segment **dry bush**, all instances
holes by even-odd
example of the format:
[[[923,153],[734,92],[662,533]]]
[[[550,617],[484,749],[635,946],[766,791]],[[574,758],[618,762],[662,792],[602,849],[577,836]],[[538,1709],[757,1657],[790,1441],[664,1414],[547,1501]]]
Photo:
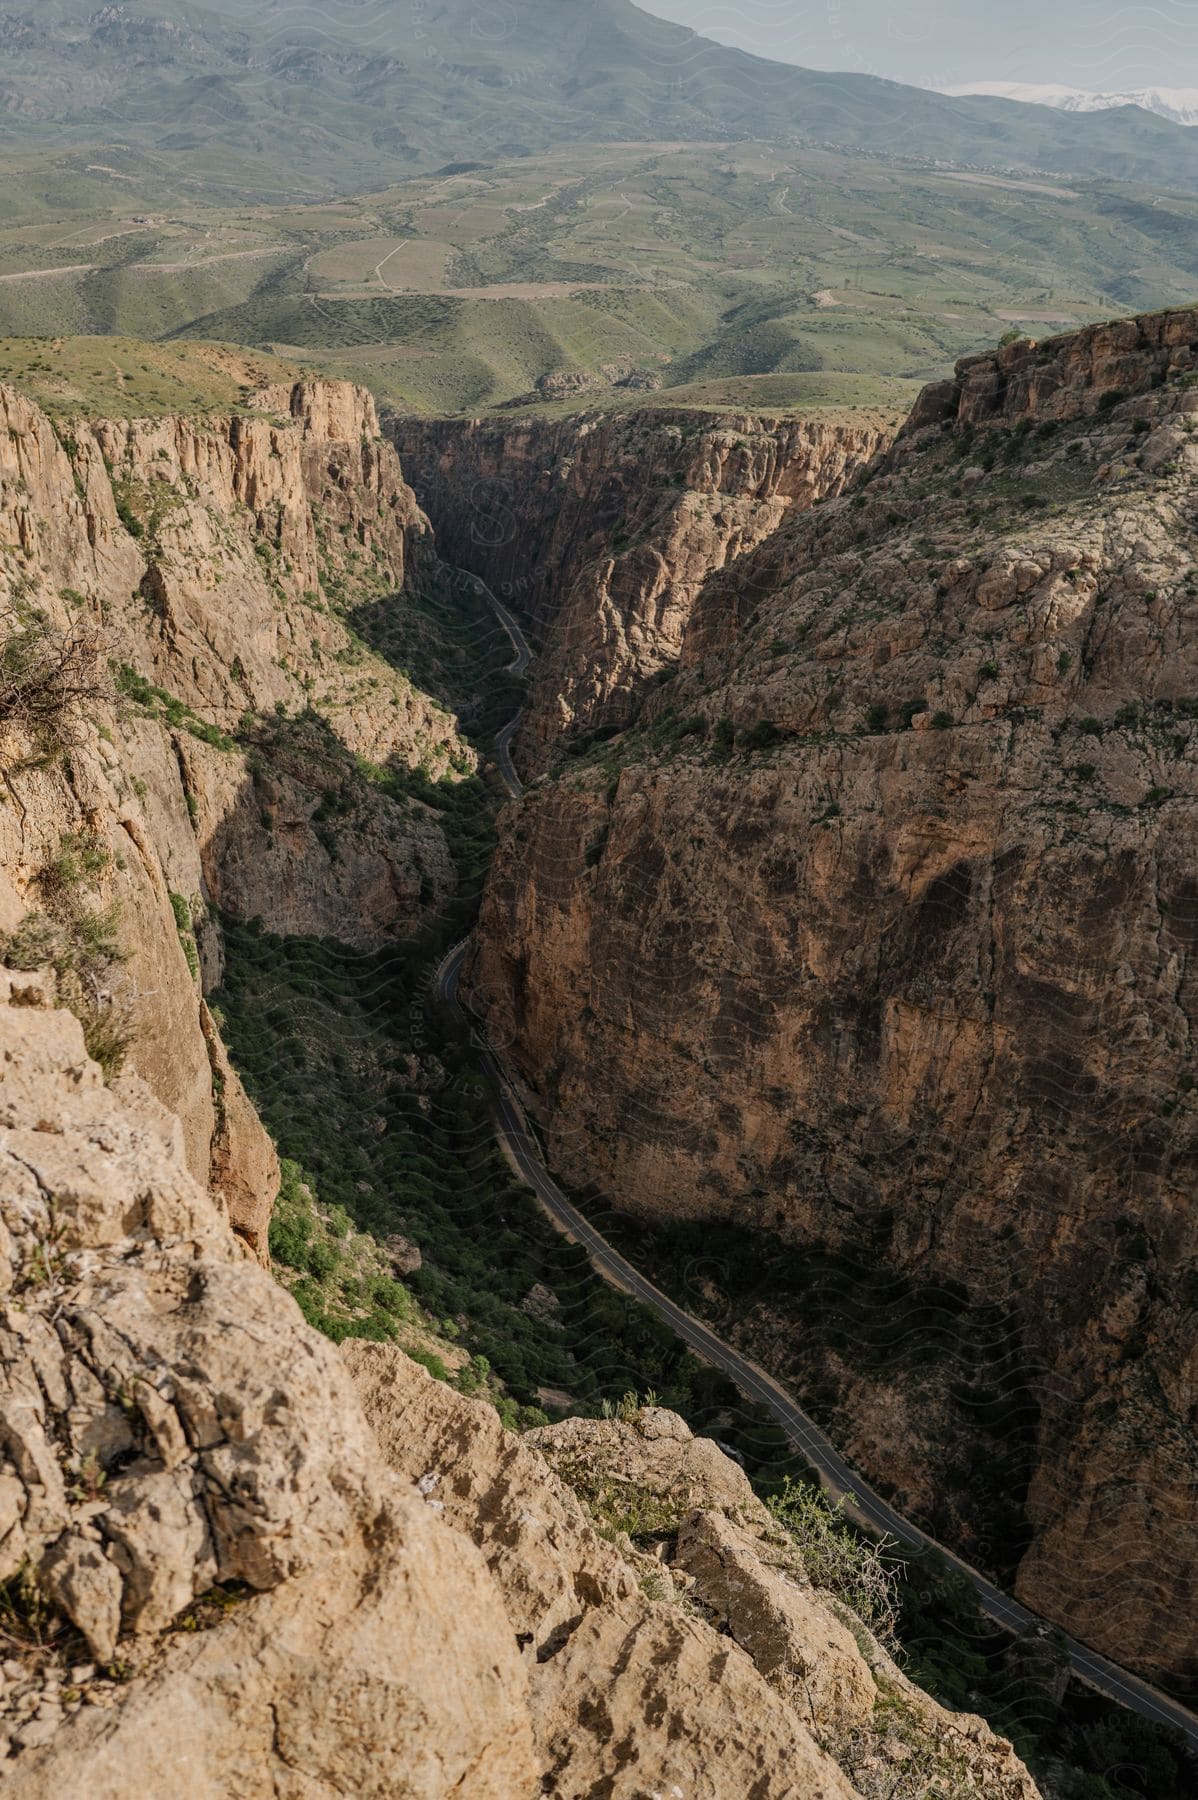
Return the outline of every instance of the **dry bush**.
[[[895,1544],[888,1537],[875,1544],[856,1532],[845,1518],[843,1502],[833,1505],[819,1489],[786,1478],[783,1491],[768,1501],[769,1509],[788,1536],[791,1550],[811,1584],[839,1598],[883,1643],[893,1644],[897,1618],[897,1572],[889,1556]]]
[[[15,763],[10,752],[2,752],[5,768],[45,765],[77,744],[86,708],[112,699],[112,687],[102,632],[95,624],[81,621],[60,632],[42,621],[20,623],[0,615],[0,645],[0,741],[17,735],[27,741],[31,752]]]

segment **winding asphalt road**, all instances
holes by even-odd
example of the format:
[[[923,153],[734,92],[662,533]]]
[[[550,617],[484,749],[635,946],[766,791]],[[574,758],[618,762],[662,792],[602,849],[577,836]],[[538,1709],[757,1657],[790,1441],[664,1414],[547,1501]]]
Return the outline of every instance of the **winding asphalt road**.
[[[636,1297],[666,1322],[701,1359],[724,1372],[746,1398],[767,1408],[779,1422],[789,1441],[818,1474],[825,1489],[866,1527],[912,1548],[933,1550],[973,1588],[983,1614],[1015,1635],[1044,1620],[1004,1592],[973,1567],[911,1523],[871,1489],[777,1381],[676,1304],[613,1248],[559,1188],[547,1171],[516,1094],[477,1020],[473,1022],[483,1070],[496,1088],[496,1135],[556,1225],[584,1247],[596,1272],[614,1286]],[[1070,1666],[1075,1678],[1154,1723],[1173,1727],[1185,1735],[1192,1753],[1198,1756],[1198,1716],[1135,1676],[1072,1638],[1065,1639]],[[467,938],[450,950],[437,968],[433,994],[459,1019],[467,1018],[457,989],[469,942]],[[513,645],[515,656],[509,672],[525,674],[533,656],[513,614],[480,582]],[[519,797],[525,790],[511,759],[510,746],[521,719],[519,715],[505,726],[495,739],[496,763],[510,796]]]

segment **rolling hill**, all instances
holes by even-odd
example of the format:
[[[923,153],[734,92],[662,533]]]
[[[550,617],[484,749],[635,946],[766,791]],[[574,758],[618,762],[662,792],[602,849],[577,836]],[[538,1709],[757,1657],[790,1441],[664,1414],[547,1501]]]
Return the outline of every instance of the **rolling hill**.
[[[72,154],[9,160],[0,228],[0,337],[212,340],[256,346],[368,385],[386,406],[432,413],[636,404],[650,387],[678,402],[775,410],[834,403],[906,409],[920,384],[1014,329],[1040,336],[1070,324],[1190,301],[1198,284],[1198,196],[1062,177],[1000,175],[807,147],[738,142],[576,146],[408,180],[338,202],[204,205],[170,196],[143,212],[117,178],[71,171]]]

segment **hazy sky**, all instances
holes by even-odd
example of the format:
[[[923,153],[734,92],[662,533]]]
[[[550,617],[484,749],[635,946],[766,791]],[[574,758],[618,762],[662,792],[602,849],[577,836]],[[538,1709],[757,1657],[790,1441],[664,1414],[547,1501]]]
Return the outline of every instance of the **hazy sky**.
[[[859,70],[925,86],[941,86],[983,78],[1023,82],[1063,82],[1081,88],[1119,90],[1150,85],[1198,88],[1198,0],[1150,0],[1120,4],[1117,0],[636,0],[646,10],[687,24],[705,35],[767,57],[811,67]]]

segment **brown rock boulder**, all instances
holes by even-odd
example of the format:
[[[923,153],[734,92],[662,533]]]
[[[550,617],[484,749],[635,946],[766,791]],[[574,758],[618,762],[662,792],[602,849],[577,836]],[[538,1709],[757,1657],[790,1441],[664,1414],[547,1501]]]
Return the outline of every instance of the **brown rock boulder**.
[[[526,1659],[541,1792],[572,1800],[641,1800],[650,1792],[700,1794],[722,1800],[850,1800],[855,1791],[782,1699],[760,1677],[745,1653],[675,1607],[646,1598],[630,1565],[592,1529],[575,1495],[523,1441],[502,1429],[492,1407],[455,1394],[391,1347],[349,1341],[342,1349],[386,1458],[484,1552]]]
[[[329,1343],[307,1328],[286,1293],[242,1253],[218,1211],[185,1170],[180,1128],[134,1076],[108,1088],[85,1054],[79,1022],[63,1012],[0,1004],[0,1578],[40,1597],[37,1634],[9,1636],[8,1659],[21,1671],[0,1687],[0,1768],[13,1794],[113,1797],[138,1784],[147,1794],[324,1800],[348,1793],[436,1800],[451,1792],[511,1800],[534,1784],[526,1675],[501,1603],[479,1553],[381,1465],[345,1369]],[[75,1623],[99,1665],[124,1664],[122,1683],[88,1669],[69,1675],[70,1643],[54,1622],[59,1612]]]

